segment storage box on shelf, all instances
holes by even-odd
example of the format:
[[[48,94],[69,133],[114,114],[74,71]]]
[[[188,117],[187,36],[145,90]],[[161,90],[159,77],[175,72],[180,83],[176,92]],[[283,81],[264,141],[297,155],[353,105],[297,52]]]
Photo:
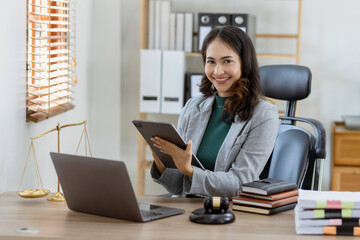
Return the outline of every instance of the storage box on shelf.
[[[338,191],[360,191],[360,130],[350,130],[345,128],[344,122],[333,122],[332,127],[332,181],[331,190]]]

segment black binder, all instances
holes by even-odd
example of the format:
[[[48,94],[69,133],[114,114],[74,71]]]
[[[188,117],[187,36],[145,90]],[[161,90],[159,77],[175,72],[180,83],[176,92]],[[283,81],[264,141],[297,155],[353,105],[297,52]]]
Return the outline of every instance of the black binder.
[[[231,25],[231,15],[229,14],[222,13],[218,13],[214,15],[214,25],[215,27],[220,26],[226,26]]]
[[[201,51],[202,45],[203,42],[208,33],[210,32],[213,26],[213,14],[211,13],[199,13],[198,16],[199,29],[198,32],[198,51]]]
[[[254,15],[246,14],[232,14],[231,21],[232,25],[238,27],[246,33],[248,34],[248,35],[251,39],[254,45],[255,45],[256,31],[256,19]]]

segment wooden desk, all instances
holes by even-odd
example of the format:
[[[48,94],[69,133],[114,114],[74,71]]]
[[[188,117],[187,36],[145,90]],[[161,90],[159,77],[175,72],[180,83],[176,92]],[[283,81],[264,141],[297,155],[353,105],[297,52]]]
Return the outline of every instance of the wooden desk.
[[[28,237],[32,237],[35,239],[157,239],[246,239],[272,240],[285,239],[289,240],[294,239],[335,239],[337,236],[316,236],[296,235],[294,224],[293,210],[269,216],[260,215],[234,211],[236,218],[234,223],[222,225],[205,225],[193,223],[188,220],[190,214],[193,209],[203,207],[202,199],[167,198],[155,197],[139,197],[139,201],[146,203],[182,208],[186,210],[185,214],[180,215],[144,223],[139,223],[75,212],[68,209],[66,203],[48,202],[46,198],[34,199],[28,199],[20,198],[14,191],[0,195],[0,239],[22,239]],[[23,227],[34,227],[40,229],[39,234],[22,234],[15,231],[17,229]],[[351,237],[346,237],[346,239],[354,239]]]

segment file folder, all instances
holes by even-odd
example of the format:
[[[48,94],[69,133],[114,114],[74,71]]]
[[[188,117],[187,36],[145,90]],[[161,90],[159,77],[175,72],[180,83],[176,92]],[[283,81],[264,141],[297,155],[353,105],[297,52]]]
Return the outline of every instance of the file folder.
[[[210,32],[213,26],[213,14],[209,13],[199,13],[198,16],[198,23],[199,27],[198,34],[198,51],[201,51],[203,42],[208,33]]]
[[[187,52],[192,52],[193,33],[193,13],[185,13],[185,18],[184,35],[184,51]]]
[[[155,3],[155,19],[154,23],[155,27],[154,35],[154,49],[160,49],[161,47],[161,2],[160,0],[156,0]]]
[[[175,50],[175,46],[176,38],[175,36],[176,32],[176,14],[174,13],[170,13],[170,25],[169,32],[170,30],[169,38],[170,36],[169,41],[169,50]]]
[[[254,46],[255,46],[256,41],[256,18],[254,15],[246,14],[232,14],[232,25],[238,27],[248,34],[252,41]]]
[[[179,51],[185,50],[184,49],[184,19],[185,21],[184,13],[176,13],[176,47],[175,49]]]
[[[231,25],[231,16],[230,14],[226,14],[218,13],[220,14],[215,14],[214,17],[214,27],[222,26],[226,26]]]
[[[155,47],[155,0],[149,0],[149,8],[148,23],[149,21],[148,30],[148,49],[154,49]]]
[[[161,37],[160,43],[161,49],[164,50],[168,50],[169,48],[169,40],[170,34],[169,36],[170,20],[170,1],[161,1],[161,25],[160,29],[161,33],[160,39]]]
[[[161,94],[161,67],[162,63],[161,59],[162,57],[161,50],[142,49],[140,55],[140,112],[147,113],[160,113],[160,106],[161,102],[160,98]]]
[[[162,71],[161,108],[161,113],[168,114],[179,114],[183,106],[184,102],[184,88],[185,66],[185,51],[168,51],[163,51],[162,58]]]

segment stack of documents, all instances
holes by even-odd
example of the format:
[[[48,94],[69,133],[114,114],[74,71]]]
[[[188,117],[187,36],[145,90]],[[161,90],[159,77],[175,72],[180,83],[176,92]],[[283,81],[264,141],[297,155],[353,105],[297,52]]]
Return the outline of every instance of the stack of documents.
[[[347,192],[325,191],[319,191],[299,190],[298,204],[295,208],[295,216],[296,234],[315,234],[338,235],[347,235],[360,236],[360,192]]]
[[[268,178],[243,184],[242,189],[243,190],[239,192],[239,196],[232,197],[233,205],[233,210],[249,212],[261,214],[269,215],[288,210],[293,209],[296,205],[298,193],[297,186],[295,183],[293,183],[277,179]]]

